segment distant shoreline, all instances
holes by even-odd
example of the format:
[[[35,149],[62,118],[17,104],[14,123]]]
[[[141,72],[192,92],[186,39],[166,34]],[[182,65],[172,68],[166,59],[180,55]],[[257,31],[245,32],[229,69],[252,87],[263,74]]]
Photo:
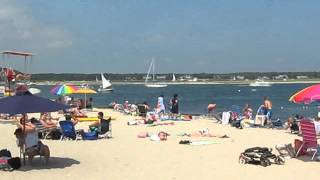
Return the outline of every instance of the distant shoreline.
[[[170,85],[229,85],[227,84],[234,85],[248,85],[252,83],[256,81],[211,81],[205,82],[199,81],[193,82],[195,81],[187,82],[189,81],[184,81],[182,82],[158,82]],[[92,85],[99,85],[101,84],[94,81],[49,81],[47,82],[33,82],[37,85],[50,85],[70,83],[77,85],[85,84]],[[303,81],[266,81],[272,84],[309,84],[320,83],[320,80],[307,80]],[[141,82],[119,81],[115,81],[117,82],[112,82],[113,85],[127,85],[125,84],[132,85],[143,85],[144,83],[145,82]]]

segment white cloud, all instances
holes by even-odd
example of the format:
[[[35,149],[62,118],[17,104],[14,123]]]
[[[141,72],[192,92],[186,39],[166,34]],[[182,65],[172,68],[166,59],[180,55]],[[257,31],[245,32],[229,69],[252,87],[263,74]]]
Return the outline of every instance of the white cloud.
[[[28,12],[26,8],[21,6],[13,0],[0,0],[0,48],[12,48],[14,47],[19,48],[23,47],[27,43],[30,49],[39,51],[45,49],[49,49],[64,48],[72,45],[71,35],[66,30],[62,28],[57,26],[45,25],[38,21],[30,14]]]

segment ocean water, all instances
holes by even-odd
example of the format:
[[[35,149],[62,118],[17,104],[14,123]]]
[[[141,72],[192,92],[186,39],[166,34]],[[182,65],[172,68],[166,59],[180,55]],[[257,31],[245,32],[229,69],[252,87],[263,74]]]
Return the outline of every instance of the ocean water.
[[[143,85],[113,85],[115,91],[106,93],[100,93],[91,95],[87,95],[87,97],[92,97],[94,102],[94,106],[99,107],[105,107],[113,101],[123,104],[126,99],[131,103],[141,103],[145,101],[152,107],[155,107],[157,102],[157,97],[160,95],[164,95],[165,103],[167,106],[174,93],[178,93],[180,111],[183,113],[192,114],[205,114],[207,111],[207,105],[210,103],[214,103],[218,105],[216,111],[229,111],[232,105],[237,105],[242,108],[247,103],[249,103],[255,112],[263,102],[263,97],[266,96],[273,102],[273,119],[279,118],[283,121],[287,119],[290,116],[298,114],[308,117],[315,117],[320,108],[315,104],[307,105],[299,104],[295,104],[288,101],[289,97],[297,91],[312,84],[276,84],[269,87],[252,87],[244,85],[214,85],[210,84],[204,85],[170,85],[165,88],[148,88]],[[38,95],[53,99],[58,97],[49,93],[52,86],[32,86],[41,89],[41,93]],[[75,98],[84,98],[84,95],[74,95]],[[98,86],[93,86],[92,89],[98,89]]]

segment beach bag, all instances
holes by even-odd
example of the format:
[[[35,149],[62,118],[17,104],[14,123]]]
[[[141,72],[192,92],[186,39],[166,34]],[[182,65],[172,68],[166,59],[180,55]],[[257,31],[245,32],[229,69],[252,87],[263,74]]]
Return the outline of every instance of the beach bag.
[[[8,171],[12,171],[16,169],[19,169],[21,166],[21,161],[19,157],[10,158],[10,159],[5,158],[1,157],[3,158],[0,157],[0,170]]]
[[[2,149],[1,151],[0,149],[0,157],[12,157],[11,154],[11,152],[10,151],[6,149]]]
[[[21,166],[21,161],[19,157],[15,157],[10,159],[9,158],[8,163],[12,169],[19,169]]]
[[[62,134],[58,129],[56,130],[54,130],[51,135],[51,138],[54,140],[59,140],[61,138]]]
[[[98,138],[98,134],[95,132],[86,132],[82,134],[83,141],[84,140],[97,140]]]

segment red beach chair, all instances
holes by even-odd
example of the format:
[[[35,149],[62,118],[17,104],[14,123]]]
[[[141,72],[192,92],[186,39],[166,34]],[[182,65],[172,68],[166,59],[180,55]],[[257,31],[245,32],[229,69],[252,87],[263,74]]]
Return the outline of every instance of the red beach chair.
[[[300,127],[302,134],[303,138],[303,142],[299,149],[298,150],[296,154],[296,158],[297,157],[302,148],[306,148],[308,152],[309,151],[314,151],[312,158],[313,161],[315,154],[316,156],[317,150],[317,146],[318,146],[316,133],[315,128],[315,126],[313,122],[308,119],[304,119],[300,121]]]

